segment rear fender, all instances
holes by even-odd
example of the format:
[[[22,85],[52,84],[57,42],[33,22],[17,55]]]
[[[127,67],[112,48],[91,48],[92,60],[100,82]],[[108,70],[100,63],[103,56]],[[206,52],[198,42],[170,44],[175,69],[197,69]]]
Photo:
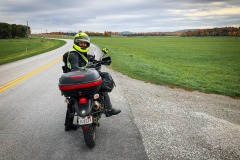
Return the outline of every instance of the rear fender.
[[[76,103],[75,103],[74,107],[76,112],[78,116],[83,117],[84,117],[90,114],[91,111],[93,106],[93,98],[84,97],[80,97],[78,102]]]

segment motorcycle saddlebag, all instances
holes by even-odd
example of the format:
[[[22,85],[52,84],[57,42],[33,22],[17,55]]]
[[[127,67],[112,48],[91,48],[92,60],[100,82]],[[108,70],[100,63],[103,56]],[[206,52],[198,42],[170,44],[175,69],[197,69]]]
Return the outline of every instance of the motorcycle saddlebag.
[[[84,70],[76,71],[63,74],[59,80],[59,88],[64,96],[67,97],[71,96],[72,97],[78,96],[81,94],[86,95],[95,93],[99,90],[101,86],[102,80],[98,72],[99,71],[97,71],[93,69],[86,69]]]
[[[102,77],[102,83],[100,89],[100,91],[107,92],[111,92],[115,85],[115,83],[112,77],[109,73],[105,72],[100,72],[100,76]]]

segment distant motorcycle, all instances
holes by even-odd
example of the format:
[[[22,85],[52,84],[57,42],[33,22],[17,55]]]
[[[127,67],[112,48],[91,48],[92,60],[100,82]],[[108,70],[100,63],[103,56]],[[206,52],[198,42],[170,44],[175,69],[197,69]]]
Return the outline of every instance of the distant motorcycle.
[[[113,87],[114,84],[113,79],[110,83],[102,85],[103,80],[100,75],[105,72],[101,72],[101,65],[111,65],[111,57],[103,57],[107,54],[103,54],[105,55],[98,61],[91,57],[92,59],[88,67],[79,71],[68,72],[63,74],[59,80],[59,88],[62,94],[66,97],[66,101],[72,108],[74,112],[71,116],[75,116],[77,119],[77,124],[82,128],[85,142],[88,147],[92,149],[95,145],[96,133],[96,126],[100,127],[99,126],[99,120],[102,114],[106,113],[105,104],[105,98],[103,95],[103,91],[110,91]]]

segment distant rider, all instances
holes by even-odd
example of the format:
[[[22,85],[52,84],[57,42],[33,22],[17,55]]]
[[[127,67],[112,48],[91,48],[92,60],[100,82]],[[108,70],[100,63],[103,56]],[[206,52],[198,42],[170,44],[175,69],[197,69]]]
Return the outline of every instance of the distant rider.
[[[90,57],[87,53],[89,49],[90,45],[90,39],[88,35],[86,33],[83,32],[76,34],[74,38],[74,44],[72,49],[68,52],[67,56],[67,68],[69,68],[69,70],[65,72],[72,71],[76,71],[81,70],[82,67],[86,67],[89,61],[89,58],[87,57]],[[77,128],[77,126],[73,124],[74,115],[73,117],[73,109],[71,104],[68,104],[68,108],[66,113],[65,124],[65,131],[74,130],[78,129]],[[108,117],[110,116],[119,114],[121,111],[120,109],[114,109],[112,106],[109,96],[107,92],[103,92],[105,97],[106,103],[106,110],[107,108],[106,116]],[[104,51],[106,52],[108,50],[103,50],[104,53]]]

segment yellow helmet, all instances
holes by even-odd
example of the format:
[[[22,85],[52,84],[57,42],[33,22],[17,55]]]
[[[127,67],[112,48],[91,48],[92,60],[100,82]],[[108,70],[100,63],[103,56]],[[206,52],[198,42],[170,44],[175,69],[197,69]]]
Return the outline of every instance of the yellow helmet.
[[[86,33],[82,32],[77,34],[76,34],[74,38],[74,48],[80,52],[84,52],[84,53],[88,51],[89,49],[90,43],[90,39],[88,35]],[[87,44],[87,46],[85,47],[81,47],[79,46],[79,42],[86,42]]]

